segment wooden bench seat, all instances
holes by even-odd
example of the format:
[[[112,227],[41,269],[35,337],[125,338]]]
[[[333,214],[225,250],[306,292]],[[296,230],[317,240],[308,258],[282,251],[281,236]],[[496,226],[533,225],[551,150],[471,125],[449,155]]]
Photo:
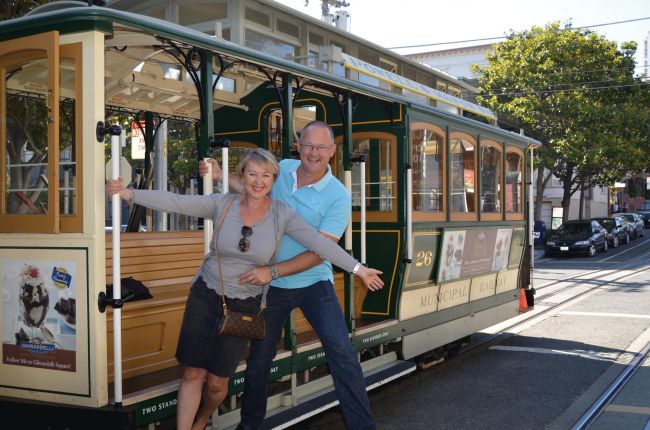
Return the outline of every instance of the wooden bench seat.
[[[196,274],[203,260],[204,252],[202,231],[175,231],[169,232],[121,233],[121,278],[131,277],[142,282],[150,291],[154,298],[138,301],[125,303],[122,312],[122,356],[123,378],[126,379],[178,365],[174,356],[183,315],[192,277]],[[113,379],[113,313],[109,309],[107,317],[109,372],[109,380]],[[106,284],[112,284],[113,278],[112,240],[109,233],[106,237]]]

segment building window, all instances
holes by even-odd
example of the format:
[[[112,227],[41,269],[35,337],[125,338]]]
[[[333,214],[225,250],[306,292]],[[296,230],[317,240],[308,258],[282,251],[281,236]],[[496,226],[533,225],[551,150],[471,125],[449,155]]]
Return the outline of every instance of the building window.
[[[263,26],[270,28],[270,24],[271,20],[270,15],[254,9],[246,7],[244,16],[246,20],[250,21]]]
[[[163,20],[167,19],[166,18],[166,10],[164,6],[162,7],[158,6],[154,6],[152,7],[146,8],[139,11],[137,12],[140,14],[151,17]]]
[[[550,185],[553,187],[563,187],[563,183],[562,179],[559,178],[554,175],[552,175]]]
[[[480,208],[481,212],[486,214],[493,213],[500,213],[502,205],[501,196],[502,182],[501,184],[502,171],[501,167],[502,163],[502,154],[501,147],[494,142],[482,142],[480,152]]]
[[[179,5],[178,10],[178,24],[186,26],[203,22],[220,20],[227,18],[227,3],[215,2],[187,3]]]
[[[459,98],[463,98],[461,97],[462,95],[461,90],[457,88],[449,86],[447,89],[447,93],[453,96]]]
[[[444,166],[445,132],[440,128],[424,122],[412,123],[411,132],[411,142],[412,146],[411,155],[413,186],[413,211],[431,214],[439,214],[443,220],[445,216],[444,187]]]
[[[245,46],[280,58],[292,60],[296,52],[296,47],[290,44],[260,33],[254,31],[246,28],[245,33]]]
[[[297,38],[300,38],[300,33],[299,26],[293,23],[292,23],[279,19],[277,21],[277,31],[284,34]]]
[[[404,65],[402,74],[404,77],[413,81],[416,81],[416,70],[408,66]]]
[[[316,33],[312,32],[309,32],[309,43],[317,47],[324,46],[325,44],[325,39],[323,35]]]

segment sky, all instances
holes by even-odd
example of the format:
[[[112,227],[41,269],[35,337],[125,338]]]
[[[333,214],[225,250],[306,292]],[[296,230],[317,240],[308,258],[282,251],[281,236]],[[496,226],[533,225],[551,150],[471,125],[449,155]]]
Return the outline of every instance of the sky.
[[[352,33],[385,48],[500,37],[512,30],[521,31],[556,21],[563,23],[571,20],[573,27],[591,26],[626,21],[630,22],[594,27],[594,31],[619,44],[625,41],[636,41],[638,45],[636,58],[638,74],[643,72],[644,40],[650,36],[650,0],[642,0],[460,0],[446,1],[424,0],[346,0],[351,5],[343,9],[350,12]],[[316,18],[321,19],[321,0],[274,0]],[[399,53],[425,52],[488,43],[492,41],[478,41],[464,43],[435,45],[409,49],[395,49]]]

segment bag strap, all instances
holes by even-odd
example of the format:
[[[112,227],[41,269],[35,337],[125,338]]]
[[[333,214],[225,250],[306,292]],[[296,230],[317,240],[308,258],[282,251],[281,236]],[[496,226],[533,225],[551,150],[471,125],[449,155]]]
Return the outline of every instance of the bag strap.
[[[231,205],[237,196],[232,194],[224,208],[221,212],[221,216],[219,222],[215,235],[215,251],[218,269],[220,279],[221,289],[222,303],[225,316],[228,311],[225,296],[224,286],[220,263],[218,244],[218,236],[226,216]]]
[[[219,223],[215,235],[215,251],[217,262],[219,275],[220,279],[221,289],[222,302],[224,310],[224,316],[228,311],[226,304],[224,286],[221,269],[220,262],[218,244],[218,236],[224,221],[227,213],[232,203],[238,196],[233,194],[221,212]],[[263,286],[263,291],[261,304],[260,309],[260,315],[266,307],[266,296],[269,288],[269,284]],[[276,218],[276,224],[277,222],[277,215]],[[277,253],[277,246],[276,251]]]

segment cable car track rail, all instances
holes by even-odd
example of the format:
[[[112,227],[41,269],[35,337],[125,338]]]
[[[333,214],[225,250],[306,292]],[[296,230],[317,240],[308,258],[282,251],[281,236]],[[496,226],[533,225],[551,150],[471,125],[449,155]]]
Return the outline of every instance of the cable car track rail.
[[[601,395],[575,424],[570,430],[586,430],[594,423],[605,409],[616,397],[619,392],[626,386],[648,356],[650,349],[650,342],[646,342],[642,350],[634,354],[632,361],[626,365],[615,380],[603,391]]]

